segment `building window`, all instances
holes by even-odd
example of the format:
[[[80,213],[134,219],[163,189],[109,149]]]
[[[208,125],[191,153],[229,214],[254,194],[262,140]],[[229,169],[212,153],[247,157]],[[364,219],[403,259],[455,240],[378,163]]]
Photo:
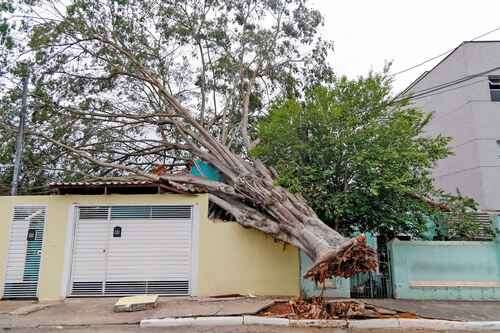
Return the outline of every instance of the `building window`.
[[[500,140],[497,140],[496,143],[496,155],[499,160],[500,158]]]
[[[489,82],[489,86],[490,90],[491,100],[496,102],[500,102],[500,76],[489,76],[488,78]]]

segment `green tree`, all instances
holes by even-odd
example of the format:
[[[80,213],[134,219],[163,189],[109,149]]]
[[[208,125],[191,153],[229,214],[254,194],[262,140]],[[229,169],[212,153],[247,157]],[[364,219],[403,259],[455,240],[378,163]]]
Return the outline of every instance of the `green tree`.
[[[363,236],[347,239],[323,223],[303,199],[274,184],[274,177],[264,164],[247,156],[254,143],[253,121],[267,109],[267,104],[277,96],[299,96],[302,88],[330,77],[332,73],[325,58],[332,45],[319,37],[318,28],[322,23],[321,13],[306,6],[306,0],[216,0],[198,1],[102,0],[98,1],[74,0],[66,6],[59,2],[49,1],[43,13],[52,12],[49,16],[36,18],[30,42],[35,62],[34,79],[39,87],[48,93],[51,113],[56,122],[72,124],[62,136],[55,138],[43,127],[32,128],[30,134],[65,150],[78,160],[90,161],[101,170],[128,173],[158,182],[163,186],[177,192],[208,191],[211,205],[219,207],[245,227],[252,227],[302,249],[315,263],[307,275],[320,281],[334,274],[344,276],[374,269],[377,255],[367,246]],[[180,173],[152,174],[150,165],[157,162],[174,166],[197,157],[217,168],[222,176],[221,181],[213,181]],[[101,131],[86,131],[93,126]]]
[[[430,137],[425,135],[424,128],[431,116],[411,107],[406,100],[394,100],[391,96],[391,80],[384,74],[371,74],[367,77],[351,80],[344,77],[336,80],[331,87],[320,86],[308,91],[303,101],[295,98],[281,100],[272,107],[270,113],[260,121],[257,128],[260,144],[253,150],[253,154],[277,170],[279,183],[294,192],[301,193],[324,221],[328,222],[334,229],[343,231],[348,234],[354,230],[371,231],[393,234],[399,232],[417,234],[423,227],[427,216],[441,209],[429,199],[445,198],[433,188],[431,170],[435,162],[451,154],[447,147],[450,138],[439,135]]]
[[[44,82],[65,106],[64,112],[82,116],[82,112],[95,111],[111,113],[128,112],[140,113],[163,109],[166,101],[156,98],[155,93],[134,74],[140,64],[155,72],[171,94],[195,112],[196,119],[219,140],[240,153],[253,143],[253,121],[264,112],[269,102],[278,95],[292,96],[300,94],[302,87],[334,76],[326,58],[333,45],[319,36],[318,29],[323,23],[323,18],[317,10],[309,8],[304,0],[247,0],[243,1],[225,0],[150,1],[140,0],[110,1],[88,1],[74,0],[63,10],[53,12],[53,19],[42,20],[34,27],[30,45],[36,52],[37,65],[41,68]],[[158,131],[163,140],[177,141],[178,137],[173,134],[169,125],[165,124]],[[134,59],[129,59],[110,45],[110,41],[115,42]]]
[[[102,169],[85,160],[70,158],[64,149],[36,136],[26,135],[24,145],[19,183],[19,194],[31,194],[48,193],[47,185],[56,180],[78,180],[90,176],[107,175],[111,170]],[[119,133],[115,128],[111,133],[97,123],[83,121],[77,117],[71,117],[71,115],[61,116],[59,107],[53,101],[45,86],[35,79],[31,81],[28,97],[28,113],[25,127],[28,132],[40,131],[54,139],[64,141],[75,146],[93,145],[96,136],[110,137]],[[8,128],[0,127],[0,135],[2,139],[0,143],[0,196],[9,194],[13,173],[13,159],[16,142],[16,135]],[[22,88],[20,82],[6,91],[0,99],[0,113],[3,122],[16,128],[21,101]],[[23,64],[13,71],[13,78],[22,78],[27,67]]]
[[[21,76],[12,74],[19,60],[30,61],[32,77],[30,86],[28,126],[33,130],[43,129],[47,135],[53,131],[59,134],[55,138],[108,160],[146,169],[155,163],[176,166],[188,164],[193,155],[187,151],[174,149],[176,144],[185,143],[165,117],[160,121],[154,119],[146,124],[137,118],[169,107],[150,84],[137,77],[138,63],[154,72],[172,95],[192,110],[195,117],[215,138],[235,151],[245,153],[255,139],[254,122],[274,97],[299,95],[302,87],[333,76],[326,57],[332,46],[331,42],[321,39],[317,30],[324,23],[321,14],[308,6],[304,0],[284,1],[238,1],[230,0],[200,1],[196,0],[180,1],[169,0],[155,2],[139,0],[113,1],[72,1],[65,5],[57,1],[44,2],[16,0],[4,8],[7,36],[17,36],[17,41],[3,59],[11,65],[0,82],[6,89],[0,91],[0,111],[5,122],[15,126],[20,102],[19,88]],[[33,160],[26,159],[23,164],[23,180],[37,181],[36,186],[22,181],[20,192],[28,193],[52,179],[73,179],[77,177],[119,174],[107,168],[95,168],[80,160],[78,166],[51,144],[33,137],[26,141],[26,152],[33,153]],[[0,134],[7,138],[0,148],[0,164],[6,166],[1,182],[10,183],[14,137],[6,132]],[[129,122],[117,119],[116,115],[133,115],[136,120]],[[121,45],[122,52],[117,52],[105,39]],[[39,173],[42,167],[48,170],[43,178]]]
[[[428,232],[434,235],[434,240],[476,240],[479,238],[488,237],[495,238],[495,233],[492,223],[490,229],[482,228],[481,224],[475,212],[478,206],[476,202],[471,198],[463,196],[458,190],[454,196],[446,193],[439,193],[443,202],[444,200],[449,208],[449,212],[440,212],[430,215],[430,222]]]
[[[22,82],[27,73],[29,66],[31,74],[28,87],[26,130],[30,132],[39,131],[57,140],[63,140],[73,145],[87,145],[98,136],[109,136],[109,132],[104,133],[102,124],[82,120],[70,114],[61,114],[62,107],[56,102],[60,96],[54,95],[55,89],[45,81],[44,71],[37,62],[30,44],[30,36],[34,28],[46,21],[33,10],[39,1],[13,0],[15,1],[0,1],[0,109],[1,123],[10,127],[0,126],[0,195],[7,195],[10,191],[13,174],[13,165],[16,137],[11,128],[17,128],[21,106]],[[18,192],[20,194],[29,194],[46,193],[48,183],[57,179],[74,180],[90,175],[98,175],[110,170],[102,170],[87,161],[68,158],[66,151],[60,147],[35,136],[25,135]],[[118,135],[120,130],[113,129],[113,134]]]

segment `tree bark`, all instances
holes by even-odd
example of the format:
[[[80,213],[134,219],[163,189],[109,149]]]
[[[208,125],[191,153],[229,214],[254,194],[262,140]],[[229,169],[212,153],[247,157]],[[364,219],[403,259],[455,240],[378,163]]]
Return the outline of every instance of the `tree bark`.
[[[363,235],[350,239],[344,237],[321,221],[300,195],[296,195],[281,187],[274,184],[274,175],[260,160],[244,160],[216,141],[210,143],[213,149],[218,150],[217,154],[204,154],[207,161],[218,167],[224,177],[224,181],[220,182],[187,175],[159,175],[151,174],[122,165],[117,165],[96,159],[84,151],[69,146],[38,133],[37,135],[64,148],[70,152],[105,168],[112,168],[130,172],[159,183],[163,187],[179,193],[209,192],[209,200],[233,216],[236,221],[243,226],[260,230],[276,239],[298,247],[313,260],[313,265],[304,276],[320,283],[333,276],[349,277],[357,273],[375,270],[377,266],[377,253],[367,245]]]
[[[205,154],[205,160],[215,166],[224,176],[224,183],[217,183],[204,180],[205,184],[210,183],[215,186],[208,186],[207,191],[211,202],[230,213],[238,223],[246,227],[251,227],[270,235],[277,239],[293,245],[304,251],[313,261],[313,267],[304,275],[320,283],[333,276],[349,277],[357,273],[375,270],[377,266],[377,253],[367,245],[363,234],[353,239],[347,239],[321,221],[300,195],[296,195],[281,187],[275,185],[274,175],[261,161],[244,159],[230,151],[227,147],[212,139],[209,134],[202,128],[198,128],[199,133],[198,142],[204,142],[204,147],[211,150],[210,154]],[[163,176],[158,180],[172,186],[172,182],[183,183],[187,180],[176,179],[171,176]],[[194,185],[199,183],[195,176],[190,178]]]
[[[296,195],[276,185],[273,173],[260,161],[251,159],[244,155],[237,155],[213,136],[209,132],[196,118],[196,114],[183,106],[177,98],[173,96],[159,75],[144,66],[134,53],[119,42],[109,38],[112,34],[101,33],[92,36],[93,41],[101,43],[126,59],[133,69],[125,68],[114,73],[138,80],[156,94],[163,110],[155,111],[149,115],[141,115],[139,119],[137,113],[120,113],[119,122],[127,119],[136,126],[137,122],[144,122],[144,125],[160,125],[166,122],[174,127],[182,140],[174,144],[182,143],[181,148],[190,152],[193,156],[201,159],[217,168],[223,176],[221,181],[213,181],[195,176],[170,174],[160,175],[151,174],[141,170],[96,159],[87,152],[57,141],[40,133],[36,134],[55,144],[60,145],[70,152],[84,158],[105,168],[112,168],[136,174],[159,183],[159,185],[183,193],[203,191],[209,193],[210,201],[232,215],[237,222],[244,226],[257,229],[277,239],[293,245],[304,251],[314,262],[313,266],[305,275],[319,283],[334,275],[348,277],[359,272],[374,270],[378,264],[375,251],[367,246],[363,235],[353,239],[347,239],[321,221],[300,195]],[[255,78],[253,73],[246,91],[241,128],[242,139],[248,148],[250,140],[247,128],[248,118],[249,100]],[[110,121],[118,121],[114,114],[102,115]],[[166,145],[160,144],[157,148],[167,150]]]

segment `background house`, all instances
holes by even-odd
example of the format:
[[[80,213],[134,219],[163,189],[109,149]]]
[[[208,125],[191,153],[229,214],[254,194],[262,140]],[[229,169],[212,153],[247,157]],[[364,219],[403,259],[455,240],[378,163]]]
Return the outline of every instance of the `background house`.
[[[500,41],[475,41],[473,42],[464,42],[432,69],[422,75],[401,94],[410,97],[413,104],[427,112],[433,112],[433,118],[426,129],[428,134],[433,135],[442,134],[453,138],[449,146],[455,154],[439,162],[434,169],[435,184],[447,192],[456,193],[457,188],[463,194],[474,198],[479,204],[482,211],[500,211],[500,45]]]

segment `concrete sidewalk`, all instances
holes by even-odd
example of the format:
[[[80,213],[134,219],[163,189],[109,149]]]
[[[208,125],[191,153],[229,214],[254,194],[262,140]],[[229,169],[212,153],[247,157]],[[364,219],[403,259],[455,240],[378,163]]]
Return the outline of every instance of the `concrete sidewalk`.
[[[432,319],[463,321],[500,321],[500,301],[433,301],[411,300],[387,299],[364,299],[360,301],[377,306],[389,309],[415,313],[418,317]]]
[[[149,319],[171,317],[225,316],[249,314],[254,314],[273,303],[273,299],[267,298],[249,298],[243,297],[228,299],[191,298],[187,297],[177,298],[161,298],[157,308],[149,310],[134,312],[125,312],[117,313],[113,312],[113,306],[118,298],[111,297],[109,298],[83,298],[67,299],[62,302],[51,303],[49,307],[43,307],[45,303],[40,303],[40,310],[23,315],[14,315],[14,311],[19,311],[33,306],[34,302],[18,301],[0,301],[0,328],[25,327],[56,326],[101,325],[137,324],[143,319]]]
[[[131,325],[127,326],[122,325],[118,326],[109,325],[105,326],[81,327],[70,328],[70,333],[166,333],[164,332],[173,333],[425,333],[430,331],[427,330],[407,328],[403,329],[338,329],[310,328],[271,327],[263,326],[240,326],[234,327],[230,326],[214,327],[179,327],[164,329],[166,328],[143,328]],[[36,330],[36,333],[60,333],[63,329],[55,327],[45,327]],[[16,329],[10,332],[21,333],[34,333],[33,329],[29,328],[23,329]],[[435,332],[440,332],[444,333],[455,332],[449,330],[441,331],[432,330]],[[467,331],[461,330],[460,333],[478,333],[475,331]],[[480,333],[494,332],[496,331],[483,331]]]
[[[227,299],[199,298],[181,297],[183,298],[161,298],[157,308],[146,311],[113,313],[113,305],[118,298],[88,298],[68,299],[63,302],[50,303],[48,307],[43,307],[47,304],[22,301],[0,301],[0,328],[41,328],[45,329],[49,327],[91,327],[119,325],[129,325],[134,328],[142,319],[151,319],[185,317],[233,316],[252,315],[273,302],[276,298],[254,298],[240,297]],[[391,309],[416,313],[419,317],[436,319],[462,321],[500,321],[500,302],[411,301],[387,299],[375,300],[363,300],[369,304]],[[16,315],[12,313],[26,313]]]

